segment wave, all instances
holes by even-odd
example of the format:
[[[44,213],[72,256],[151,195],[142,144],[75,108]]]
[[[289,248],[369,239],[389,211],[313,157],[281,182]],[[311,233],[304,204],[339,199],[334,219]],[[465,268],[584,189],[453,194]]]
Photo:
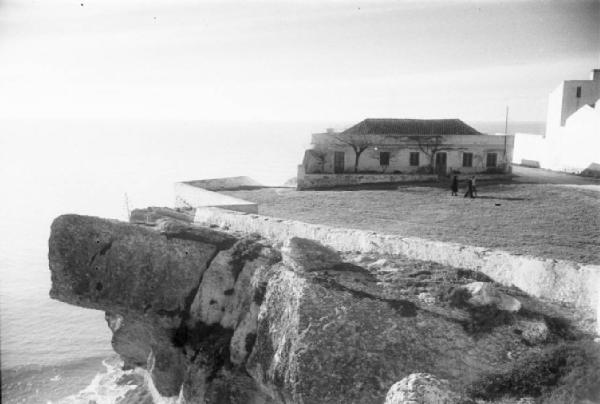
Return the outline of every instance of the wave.
[[[182,402],[182,397],[164,397],[160,395],[155,387],[149,374],[146,370],[139,368],[132,370],[123,370],[123,361],[114,353],[109,356],[95,356],[69,361],[54,365],[28,364],[2,369],[2,403],[7,404],[27,403],[32,404],[165,404],[178,404]]]
[[[50,400],[55,400],[83,389],[95,375],[103,370],[102,361],[107,358],[105,354],[103,357],[93,356],[51,365],[31,364],[2,368],[2,402],[6,404],[19,403],[26,403],[30,404],[41,403],[45,404]]]
[[[159,394],[153,383],[149,373],[145,369],[138,368],[131,370],[122,370],[123,362],[117,356],[102,360],[104,371],[96,373],[92,380],[86,387],[75,393],[57,400],[47,400],[46,404],[128,404],[178,404],[182,402],[182,397],[164,397]],[[59,381],[61,376],[55,376]]]
[[[160,402],[160,395],[155,400],[148,385],[148,378],[145,371],[141,369],[122,371],[123,363],[116,354],[109,357],[92,357],[51,366],[35,365],[28,365],[2,369],[2,403],[7,404],[25,403],[32,404],[126,404],[151,404]]]
[[[145,387],[145,377],[141,370],[122,370],[123,362],[119,359],[114,357],[103,360],[104,371],[97,373],[86,387],[76,393],[55,401],[48,400],[47,404],[77,404],[86,403],[103,404],[130,403],[149,404],[153,403],[152,397]]]

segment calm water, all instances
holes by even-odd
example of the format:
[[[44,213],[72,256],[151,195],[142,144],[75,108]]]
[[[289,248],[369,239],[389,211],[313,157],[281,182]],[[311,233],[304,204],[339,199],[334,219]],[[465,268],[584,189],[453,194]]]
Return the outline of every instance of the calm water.
[[[122,372],[110,346],[111,335],[105,323],[103,312],[77,308],[49,299],[50,279],[47,258],[47,243],[51,221],[60,214],[75,213],[122,219],[127,217],[126,193],[129,207],[173,206],[172,184],[176,181],[239,175],[248,175],[268,185],[280,184],[292,177],[310,140],[310,133],[320,131],[329,126],[344,127],[344,123],[229,123],[183,122],[46,122],[0,121],[0,221],[2,228],[0,239],[0,345],[2,376],[2,403],[64,403],[114,403],[136,384],[130,373]],[[474,123],[479,130],[494,132],[503,130],[504,123]],[[530,125],[522,129],[531,133]]]

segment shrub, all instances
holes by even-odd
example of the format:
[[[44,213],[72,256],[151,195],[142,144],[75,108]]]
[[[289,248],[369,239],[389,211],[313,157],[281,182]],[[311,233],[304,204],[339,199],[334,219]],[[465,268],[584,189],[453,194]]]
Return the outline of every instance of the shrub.
[[[473,398],[489,400],[493,400],[508,396],[518,398],[529,396],[536,397],[543,403],[561,404],[578,403],[588,399],[594,401],[600,399],[600,346],[590,340],[562,343],[546,348],[538,353],[530,353],[523,356],[505,368],[493,373],[489,373],[470,385],[467,389],[467,394]]]
[[[561,317],[553,316],[529,310],[523,307],[519,310],[518,314],[523,317],[531,319],[542,320],[547,326],[550,332],[549,342],[558,342],[561,340],[568,340],[573,341],[583,336],[581,332],[577,332],[568,319]]]
[[[505,168],[503,167],[488,167],[485,172],[489,174],[504,174],[505,170]]]
[[[512,323],[515,317],[513,313],[499,309],[496,305],[489,305],[475,306],[468,303],[471,296],[470,292],[463,287],[443,286],[438,288],[436,295],[438,299],[449,304],[450,307],[454,307],[462,309],[469,313],[469,319],[461,322],[465,331],[471,334],[479,334],[491,332],[495,327]]]
[[[432,174],[433,172],[433,167],[429,166],[421,166],[417,168],[415,172],[418,174]]]

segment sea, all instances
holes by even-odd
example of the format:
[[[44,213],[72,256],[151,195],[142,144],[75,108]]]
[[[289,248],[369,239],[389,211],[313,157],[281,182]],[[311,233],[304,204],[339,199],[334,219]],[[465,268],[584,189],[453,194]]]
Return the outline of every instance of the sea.
[[[310,145],[310,133],[322,132],[329,127],[341,129],[351,126],[352,122],[217,122],[184,121],[74,120],[0,120],[0,359],[2,403],[86,403],[157,403],[161,400],[148,384],[147,375],[138,370],[122,371],[122,363],[111,347],[111,334],[105,322],[103,312],[74,307],[49,298],[48,240],[51,221],[61,214],[74,213],[126,220],[131,209],[152,206],[174,206],[173,183],[179,181],[246,175],[266,185],[280,185],[295,176],[297,165],[301,163],[304,150]],[[543,122],[510,122],[509,132],[543,133]],[[504,132],[504,122],[467,122],[481,131],[487,133]]]

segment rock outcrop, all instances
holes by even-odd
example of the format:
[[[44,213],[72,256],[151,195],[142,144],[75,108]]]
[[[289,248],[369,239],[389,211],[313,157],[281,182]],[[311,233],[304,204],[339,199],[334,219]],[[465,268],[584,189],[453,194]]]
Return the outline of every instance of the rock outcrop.
[[[282,248],[283,256],[283,263],[298,271],[304,271],[308,272],[316,270],[322,270],[332,268],[341,263],[342,260],[338,252],[315,241],[297,237],[290,237],[284,244]]]
[[[385,404],[458,404],[462,401],[460,396],[452,391],[449,382],[445,380],[441,380],[432,375],[424,373],[416,373],[410,375],[393,385],[388,392],[386,397]]]
[[[149,372],[158,392],[164,396],[180,396],[186,403],[376,403],[403,403],[396,397],[413,395],[418,390],[441,397],[479,394],[470,387],[521,358],[544,349],[546,345],[586,339],[586,333],[565,319],[574,315],[566,308],[539,301],[514,288],[501,287],[481,273],[393,256],[342,254],[305,239],[292,238],[280,249],[255,235],[232,234],[190,224],[188,214],[135,211],[132,224],[71,214],[57,218],[52,226],[49,258],[52,275],[51,297],[74,305],[106,311],[107,322],[113,333],[112,346],[122,357],[126,367],[143,367]],[[507,392],[516,396],[543,394],[538,391]],[[394,384],[395,399],[387,393]]]
[[[463,289],[467,291],[471,296],[468,301],[472,305],[480,307],[491,305],[496,307],[500,310],[512,312],[518,312],[522,306],[519,300],[504,293],[498,291],[491,282],[473,282],[463,286]]]

